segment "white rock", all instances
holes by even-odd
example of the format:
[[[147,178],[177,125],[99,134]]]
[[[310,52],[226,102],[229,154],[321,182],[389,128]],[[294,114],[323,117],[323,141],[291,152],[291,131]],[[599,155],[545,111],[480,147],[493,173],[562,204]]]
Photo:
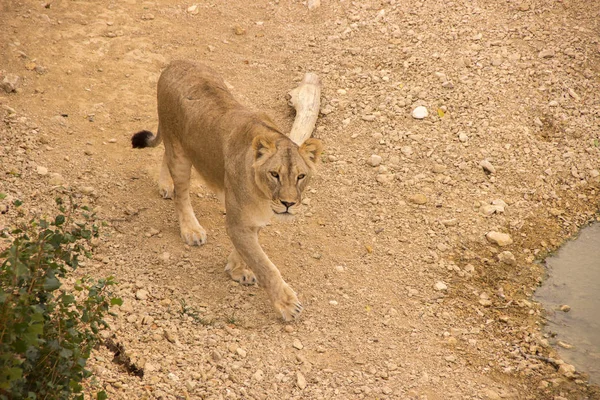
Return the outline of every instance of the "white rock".
[[[308,8],[310,11],[314,10],[319,7],[320,7],[321,3],[320,0],[308,0]]]
[[[422,119],[426,118],[429,114],[429,113],[426,107],[422,106],[417,106],[412,112],[412,117],[416,119]]]
[[[304,347],[300,340],[296,338],[297,339],[294,339],[292,346],[297,349],[300,350],[302,350]]]
[[[510,235],[508,234],[495,231],[491,231],[486,234],[486,236],[487,240],[491,243],[496,244],[502,247],[509,245],[513,243],[513,241]]]
[[[440,281],[439,281],[435,283],[434,288],[435,290],[440,291],[446,291],[448,287],[447,286],[444,282]]]
[[[373,167],[376,167],[380,165],[382,161],[382,157],[378,155],[374,154],[372,155],[371,155],[367,163]]]
[[[503,263],[506,264],[511,265],[515,265],[516,263],[516,259],[514,255],[514,254],[509,251],[504,251],[498,254],[498,260]]]
[[[463,132],[459,132],[458,137],[460,142],[465,143],[469,138],[467,134]]]
[[[135,294],[136,299],[140,300],[144,300],[147,299],[149,294],[148,291],[147,291],[143,289],[139,289]]]
[[[44,176],[48,174],[48,170],[47,168],[42,166],[38,166],[37,169],[37,173],[40,175]]]
[[[330,305],[337,306],[338,304],[339,303],[335,300],[330,300],[329,303]]]

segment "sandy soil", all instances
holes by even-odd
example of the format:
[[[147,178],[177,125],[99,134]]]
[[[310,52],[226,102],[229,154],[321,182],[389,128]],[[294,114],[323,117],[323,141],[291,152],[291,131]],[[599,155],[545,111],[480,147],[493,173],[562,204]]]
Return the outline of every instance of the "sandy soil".
[[[600,11],[590,0],[472,1],[324,1],[313,12],[301,1],[201,1],[197,3],[168,0],[28,1],[3,0],[0,7],[0,113],[0,191],[9,195],[0,202],[0,226],[51,211],[52,199],[69,187],[81,204],[91,204],[105,223],[95,256],[82,271],[96,276],[115,275],[125,304],[110,321],[113,335],[144,373],[143,379],[127,373],[104,347],[89,360],[95,375],[88,383],[90,392],[104,387],[113,399],[598,399],[600,391],[556,356],[542,330],[543,311],[530,297],[545,272],[537,262],[597,213],[600,184]],[[193,203],[199,220],[209,233],[209,242],[201,248],[186,247],[180,239],[172,202],[159,197],[156,182],[162,150],[134,151],[129,142],[132,132],[156,128],[156,81],[169,60],[184,58],[201,61],[221,72],[243,104],[268,112],[283,129],[289,129],[294,117],[284,95],[310,70],[323,78],[322,112],[315,133],[327,147],[319,173],[307,192],[303,212],[293,223],[268,226],[261,239],[265,249],[306,306],[300,321],[283,325],[271,308],[262,289],[230,282],[223,270],[231,245],[224,231],[222,206],[199,181],[193,185]],[[499,246],[488,232],[508,233],[513,243]],[[426,106],[430,115],[420,121],[410,115],[416,106]],[[25,215],[9,207],[11,199],[25,200]]]

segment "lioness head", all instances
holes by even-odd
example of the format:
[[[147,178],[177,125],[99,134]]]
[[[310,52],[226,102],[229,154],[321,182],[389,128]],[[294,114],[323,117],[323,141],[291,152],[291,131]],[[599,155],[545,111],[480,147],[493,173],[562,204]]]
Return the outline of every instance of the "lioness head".
[[[310,179],[317,163],[322,149],[321,140],[310,138],[299,147],[287,138],[277,134],[264,133],[257,136],[253,139],[254,161],[253,165],[255,181],[259,189],[270,201],[270,206],[276,215],[285,216],[294,215],[300,205],[302,193]]]

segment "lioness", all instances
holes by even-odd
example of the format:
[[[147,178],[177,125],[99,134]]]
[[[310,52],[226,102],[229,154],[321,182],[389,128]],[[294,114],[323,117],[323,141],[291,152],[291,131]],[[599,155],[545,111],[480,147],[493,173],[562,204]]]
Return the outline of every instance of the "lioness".
[[[234,247],[225,269],[233,279],[243,284],[257,283],[265,288],[273,305],[285,320],[291,320],[301,314],[302,306],[293,290],[283,280],[279,271],[263,251],[258,241],[258,233],[268,222],[272,216],[292,217],[301,203],[301,195],[312,175],[322,149],[321,141],[310,138],[299,147],[280,131],[266,114],[250,111],[235,100],[223,81],[214,70],[204,65],[187,61],[174,61],[162,72],[157,86],[158,128],[156,136],[148,131],[141,131],[132,136],[132,147],[137,148],[154,147],[164,140],[165,150],[158,184],[160,194],[165,198],[174,198],[182,238],[188,245],[200,245],[206,242],[206,232],[197,220],[190,202],[189,189],[191,166],[195,167],[205,182],[224,202],[226,210],[226,228]]]

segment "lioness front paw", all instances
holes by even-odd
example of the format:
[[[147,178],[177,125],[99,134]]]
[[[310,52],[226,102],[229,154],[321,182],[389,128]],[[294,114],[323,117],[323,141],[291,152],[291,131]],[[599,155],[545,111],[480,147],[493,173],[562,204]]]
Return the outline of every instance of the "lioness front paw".
[[[272,301],[275,308],[282,316],[285,321],[289,321],[293,320],[298,317],[301,313],[303,309],[302,305],[298,299],[295,292],[291,288],[290,286],[284,283],[282,288],[278,296],[272,297]]]
[[[232,280],[236,281],[243,285],[253,285],[257,283],[257,280],[254,273],[248,268],[243,265],[245,264],[237,263],[232,263],[231,261],[226,264],[225,271],[228,273]]]
[[[169,186],[159,186],[159,193],[163,199],[172,199],[174,196],[174,188],[172,184]]]
[[[185,243],[191,246],[197,246],[205,244],[207,240],[207,236],[206,232],[202,227],[198,225],[198,227],[194,228],[187,228],[181,227],[181,237]]]

